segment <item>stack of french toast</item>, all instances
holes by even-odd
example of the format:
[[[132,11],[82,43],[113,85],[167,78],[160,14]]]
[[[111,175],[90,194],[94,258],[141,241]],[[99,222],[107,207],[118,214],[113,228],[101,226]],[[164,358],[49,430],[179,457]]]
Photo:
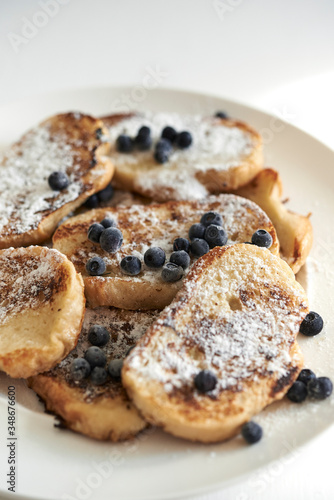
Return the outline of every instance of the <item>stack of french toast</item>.
[[[201,442],[217,442],[233,437],[267,405],[284,397],[298,378],[303,367],[303,356],[296,340],[301,325],[309,315],[307,296],[295,277],[311,250],[312,228],[309,217],[290,212],[281,201],[283,184],[277,171],[264,167],[261,136],[251,127],[220,112],[212,116],[184,116],[173,113],[133,113],[96,118],[78,112],[56,115],[39,124],[4,152],[1,159],[0,212],[0,369],[13,377],[23,377],[65,427],[97,439],[116,441],[133,437],[149,425],[155,425],[176,436]]]

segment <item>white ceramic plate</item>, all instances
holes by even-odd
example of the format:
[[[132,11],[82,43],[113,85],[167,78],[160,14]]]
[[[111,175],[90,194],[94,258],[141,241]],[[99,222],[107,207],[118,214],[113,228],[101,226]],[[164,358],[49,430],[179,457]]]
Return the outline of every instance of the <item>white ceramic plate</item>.
[[[271,461],[280,459],[317,435],[334,422],[334,398],[318,403],[307,402],[301,405],[295,405],[286,401],[274,404],[256,418],[264,429],[264,439],[253,447],[245,445],[240,437],[219,445],[202,445],[189,443],[164,434],[158,429],[140,436],[132,442],[122,444],[100,443],[68,431],[62,431],[53,427],[54,418],[43,413],[43,408],[32,391],[26,388],[23,381],[13,381],[3,375],[0,379],[0,389],[3,395],[0,399],[0,471],[8,471],[5,435],[7,414],[6,395],[8,385],[15,384],[17,393],[17,453],[18,463],[17,498],[52,499],[95,499],[140,500],[176,498],[198,494],[219,488],[252,472]],[[112,87],[54,93],[7,106],[0,110],[0,146],[4,146],[17,138],[21,133],[49,115],[60,111],[79,110],[99,115],[126,108],[119,106],[125,96],[129,97],[132,108],[210,114],[217,110],[225,110],[232,116],[248,122],[261,132],[265,141],[266,164],[279,170],[283,178],[286,196],[291,198],[290,207],[304,214],[311,212],[315,235],[315,242],[309,261],[300,274],[300,279],[308,291],[311,309],[318,311],[325,319],[324,333],[314,338],[300,340],[305,357],[305,364],[319,374],[334,377],[334,321],[334,226],[333,222],[334,204],[334,153],[315,139],[294,127],[258,110],[213,96],[172,90],[150,90],[140,94],[142,101],[138,104],[138,93],[132,88]],[[5,474],[0,475],[0,491],[5,497],[7,490]]]

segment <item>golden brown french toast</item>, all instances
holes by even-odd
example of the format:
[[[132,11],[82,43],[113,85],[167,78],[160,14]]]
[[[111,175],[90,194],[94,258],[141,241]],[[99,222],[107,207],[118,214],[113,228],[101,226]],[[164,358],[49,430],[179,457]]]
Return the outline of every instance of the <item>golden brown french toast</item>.
[[[177,436],[196,441],[213,442],[227,439],[238,433],[242,425],[273,401],[281,399],[297,377],[303,365],[303,358],[296,340],[300,324],[308,311],[307,297],[287,264],[268,250],[254,245],[240,244],[226,247],[217,247],[199,259],[192,268],[181,289],[171,304],[164,310],[125,360],[122,371],[122,381],[130,397],[146,420]]]
[[[282,196],[282,182],[279,173],[272,169],[268,168],[261,171],[250,183],[236,191],[235,193],[246,198],[250,199],[259,205],[266,213],[274,224],[280,244],[280,252],[281,256],[289,265],[296,275],[305,262],[310,252],[313,241],[313,231],[309,216],[302,216],[287,209],[281,200]]]
[[[157,201],[200,199],[211,193],[226,192],[246,184],[259,172],[263,165],[262,140],[259,134],[245,123],[236,120],[194,115],[180,115],[176,113],[147,113],[131,113],[106,116],[101,119],[109,129],[111,141],[111,159],[116,169],[114,179],[115,185],[122,189],[133,191]],[[177,132],[188,131],[192,137],[192,143],[189,147],[182,149],[175,147],[166,162],[161,165],[154,157],[154,148],[165,126],[172,126]],[[142,151],[135,148],[129,153],[120,152],[117,148],[117,139],[122,133],[134,138],[142,126],[147,126],[151,129],[152,147],[148,150]]]
[[[97,324],[107,329],[110,334],[110,339],[107,344],[101,348],[107,357],[107,364],[112,359],[124,358],[127,352],[145,332],[150,325],[158,315],[158,311],[137,312],[111,308],[100,308],[93,310],[87,309],[85,315],[82,331],[76,348],[58,365],[50,371],[30,378],[28,384],[45,402],[47,410],[51,411],[60,416],[63,426],[96,439],[116,441],[132,437],[145,428],[147,424],[141,417],[137,410],[128,398],[120,379],[110,378],[102,385],[94,385],[89,377],[79,381],[75,381],[71,372],[71,365],[74,360],[82,357],[91,345],[88,339],[88,333],[91,326]]]
[[[83,283],[81,276],[77,274],[73,265],[66,257],[56,250],[45,247],[32,246],[27,248],[7,249],[0,251],[0,369],[13,377],[27,377],[42,372],[51,368],[60,361],[75,347],[81,328],[85,306]]]
[[[161,309],[170,303],[182,285],[182,280],[172,283],[167,283],[161,279],[161,269],[150,269],[142,262],[142,271],[136,276],[127,276],[120,271],[120,262],[124,256],[134,255],[143,261],[143,256],[147,249],[155,246],[164,249],[168,260],[173,250],[173,241],[179,237],[187,238],[189,228],[200,221],[202,215],[210,211],[218,212],[222,216],[223,224],[228,236],[227,244],[250,241],[252,234],[260,228],[268,231],[274,240],[270,250],[275,254],[279,254],[279,245],[273,225],[267,216],[255,203],[234,195],[222,194],[218,196],[211,196],[204,200],[169,202],[162,204],[153,204],[145,206],[135,205],[128,207],[97,209],[69,219],[57,229],[53,237],[53,245],[69,258],[84,278],[86,299],[91,307],[112,306],[127,309]],[[123,244],[119,251],[113,254],[105,252],[99,245],[88,240],[87,233],[91,224],[102,221],[106,216],[115,220],[118,228],[123,234]],[[88,260],[97,256],[102,257],[106,265],[106,271],[103,276],[90,276],[85,267]]]
[[[114,169],[110,160],[105,156],[110,146],[105,140],[108,135],[108,131],[101,120],[79,113],[67,113],[51,117],[29,131],[16,143],[2,153],[0,160],[1,181],[0,186],[0,248],[24,246],[44,242],[51,236],[59,221],[82,203],[94,193],[102,189],[110,182]],[[61,190],[52,190],[47,180],[53,172],[61,172],[67,175],[69,186]]]

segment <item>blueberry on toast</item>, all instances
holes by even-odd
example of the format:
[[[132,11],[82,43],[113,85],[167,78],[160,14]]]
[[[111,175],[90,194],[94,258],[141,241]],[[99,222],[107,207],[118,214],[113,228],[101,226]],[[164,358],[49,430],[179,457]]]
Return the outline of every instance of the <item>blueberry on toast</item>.
[[[58,228],[53,237],[53,245],[69,258],[84,278],[86,299],[91,307],[112,306],[127,309],[161,309],[170,303],[182,285],[182,278],[173,282],[173,263],[168,263],[173,250],[173,242],[178,238],[188,238],[189,229],[194,225],[202,226],[203,234],[206,229],[200,222],[203,215],[211,211],[219,213],[226,236],[225,243],[229,244],[249,242],[254,232],[260,228],[269,232],[272,238],[271,252],[279,254],[279,246],[274,227],[268,217],[255,203],[234,195],[222,194],[218,196],[211,196],[204,200],[190,201],[177,201],[151,205],[98,209],[69,219]],[[104,218],[112,218],[123,237],[122,245],[116,253],[110,253],[104,250],[99,243],[91,241],[88,234],[89,228],[94,224],[98,231],[104,230],[98,225]],[[164,271],[168,276],[164,279],[161,268],[152,268],[145,263],[144,256],[152,247],[162,249],[166,256],[166,265],[170,268]],[[122,258],[137,257],[142,263],[140,274],[130,276],[123,273],[120,266]],[[205,251],[209,251],[209,244],[205,242],[202,238],[195,238],[191,244],[191,264]],[[87,270],[87,262],[97,266],[101,264],[102,275],[91,275]],[[179,270],[184,277],[189,270]],[[111,233],[116,232],[108,229]]]
[[[211,193],[225,192],[247,184],[261,169],[263,164],[261,136],[246,124],[235,120],[195,115],[180,115],[176,113],[156,113],[148,112],[141,114],[134,113],[105,116],[101,119],[109,129],[111,141],[111,159],[115,166],[115,184],[122,189],[133,191],[157,201],[200,199]],[[143,130],[150,132],[150,146],[143,149],[143,141],[138,141],[144,137]],[[174,135],[166,132],[173,131]]]
[[[122,361],[129,350],[145,332],[150,325],[158,315],[158,311],[139,312],[110,308],[100,308],[93,310],[87,309],[85,315],[82,331],[76,348],[58,365],[50,371],[30,378],[27,383],[45,402],[47,410],[52,411],[60,417],[64,426],[75,431],[96,439],[116,441],[132,437],[145,428],[147,424],[141,417],[137,410],[127,397],[120,378]],[[85,354],[91,346],[91,331],[98,330],[95,325],[106,330],[110,337],[105,341],[96,342],[105,355],[105,368],[109,367],[109,373],[105,382],[100,385],[98,380],[92,380],[94,369],[88,368],[88,373],[79,375],[75,365],[80,369],[80,362],[84,366]],[[110,366],[112,359],[116,367]]]

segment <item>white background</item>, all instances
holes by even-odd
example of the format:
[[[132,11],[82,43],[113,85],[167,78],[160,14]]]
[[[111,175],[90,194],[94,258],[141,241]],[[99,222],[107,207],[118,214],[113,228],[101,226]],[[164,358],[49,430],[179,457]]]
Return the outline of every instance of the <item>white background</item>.
[[[332,147],[334,143],[333,119],[334,113],[334,0],[77,0],[49,0],[53,7],[48,16],[38,16],[42,3],[47,4],[47,0],[0,0],[0,105],[46,91],[99,85],[119,84],[142,85],[149,68],[160,72],[162,86],[205,91],[254,105],[272,112],[312,133]],[[334,486],[332,468],[334,433],[333,428],[284,463],[276,464],[243,482],[220,492],[201,497],[201,500],[234,500],[295,499],[330,500],[334,498]],[[27,27],[32,20],[41,26],[36,28]]]

